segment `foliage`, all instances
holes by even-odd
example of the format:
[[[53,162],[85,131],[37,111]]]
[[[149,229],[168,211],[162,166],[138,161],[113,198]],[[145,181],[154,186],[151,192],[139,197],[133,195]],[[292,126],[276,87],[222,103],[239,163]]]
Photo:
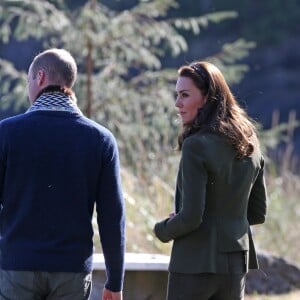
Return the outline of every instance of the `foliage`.
[[[289,121],[285,124],[277,124],[278,115],[275,111],[273,119],[273,127],[268,130],[261,131],[261,139],[264,153],[270,154],[266,158],[267,164],[266,181],[268,189],[268,211],[266,223],[261,226],[257,226],[255,234],[261,248],[277,255],[282,256],[300,265],[300,261],[299,246],[300,248],[299,234],[295,227],[298,222],[300,215],[300,205],[298,200],[299,196],[300,188],[299,163],[298,158],[293,156],[293,145],[292,138],[295,128],[299,126],[299,121],[296,120],[295,112],[290,112]],[[281,143],[281,151],[276,151],[278,157],[273,155],[271,150],[278,146]]]
[[[58,32],[66,26],[71,25],[69,20],[62,11],[58,10],[55,5],[61,1],[48,1],[26,0],[3,0],[1,4],[0,11],[1,28],[0,33],[0,37],[3,42],[8,42],[12,36],[13,36],[19,40],[24,40],[33,37],[37,39],[42,39],[45,33],[50,30]]]
[[[207,59],[213,63],[217,65],[224,74],[228,82],[233,83],[238,83],[242,79],[244,74],[249,70],[248,66],[243,64],[237,64],[235,63],[237,59],[241,59],[249,55],[249,50],[255,48],[256,44],[253,42],[248,42],[243,39],[239,39],[232,43],[227,43],[223,45],[221,52],[216,54],[212,57]]]
[[[188,44],[181,32],[182,29],[191,31],[196,35],[211,22],[219,22],[237,15],[233,12],[218,12],[202,16],[181,18],[168,17],[167,13],[171,9],[177,9],[176,1],[169,0],[140,1],[130,9],[119,11],[112,10],[98,1],[90,0],[75,9],[70,9],[65,1],[54,0],[50,1],[26,0],[2,0],[0,15],[0,39],[6,43],[12,36],[19,40],[34,38],[43,41],[44,47],[63,47],[70,50],[75,57],[80,71],[75,89],[80,105],[90,117],[110,128],[115,134],[119,142],[122,162],[141,176],[151,176],[155,174],[167,157],[172,155],[172,145],[176,139],[177,129],[175,112],[173,106],[173,93],[176,71],[162,69],[161,61],[165,54],[175,56],[187,50]],[[214,59],[226,70],[226,66],[233,64],[247,54],[252,45],[240,39],[231,46],[225,45],[223,51]],[[242,66],[231,66],[229,80],[237,80],[246,69]],[[9,73],[3,68],[2,72],[8,80]],[[1,90],[5,95],[8,90],[2,87]],[[22,101],[24,97],[15,97]],[[168,176],[167,170],[164,176]]]
[[[24,104],[20,101],[14,101],[17,99],[26,99],[26,90],[24,87],[27,81],[27,76],[25,72],[21,72],[15,69],[12,63],[9,62],[2,59],[0,59],[0,78],[1,86],[0,92],[2,95],[1,101],[1,105],[3,109],[7,109],[11,104],[15,102],[15,108],[18,109],[23,108]]]
[[[126,239],[127,237],[126,251],[131,252],[160,253],[169,254],[171,243],[162,244],[153,234],[152,229],[156,221],[159,219],[165,218],[173,209],[173,194],[174,188],[163,181],[159,174],[154,175],[152,179],[144,180],[135,176],[123,168],[121,173],[125,194],[127,223],[126,221]],[[178,157],[174,155],[173,160],[172,169],[168,172],[175,173],[175,169],[178,163]],[[99,244],[98,236],[96,233],[94,242],[95,242],[97,252],[102,250]],[[97,233],[96,219],[94,217],[94,229]]]
[[[291,172],[299,175],[299,166],[298,157],[296,157],[294,152],[293,137],[295,129],[300,126],[300,122],[296,118],[296,111],[290,111],[288,122],[284,123],[279,123],[279,112],[274,110],[273,117],[273,124],[270,129],[262,130],[261,126],[258,126],[259,130],[259,137],[261,144],[262,151],[266,156],[265,158],[268,165],[270,175],[277,177],[278,173],[282,174]]]
[[[169,9],[178,10],[176,2],[169,0],[140,1],[131,8],[119,11],[111,9],[98,1],[88,0],[84,5],[71,9],[64,0],[43,1],[37,0],[2,0],[0,7],[0,40],[5,43],[12,39],[23,40],[33,38],[43,42],[43,47],[64,47],[70,50],[78,63],[79,73],[76,91],[80,106],[94,119],[110,128],[116,136],[119,143],[121,157],[123,165],[122,172],[127,210],[127,234],[128,238],[127,251],[169,253],[169,245],[161,244],[153,238],[152,227],[155,220],[162,218],[172,210],[173,189],[178,159],[178,154],[173,150],[178,128],[173,103],[173,93],[176,70],[162,69],[162,60],[165,55],[178,55],[188,49],[188,44],[182,32],[187,30],[197,35],[211,23],[235,17],[234,12],[220,12],[201,16],[185,17],[168,17]],[[265,227],[256,231],[256,235],[262,247],[293,258],[298,257],[294,247],[285,247],[295,240],[293,227],[299,215],[299,206],[297,200],[299,192],[293,188],[299,185],[299,177],[289,174],[285,175],[276,173],[273,168],[268,170],[272,175],[269,182],[270,198],[269,218]],[[220,53],[213,54],[208,58],[195,57],[194,59],[209,59],[220,67],[230,83],[237,82],[247,70],[247,66],[237,64],[255,45],[251,42],[240,39],[232,43],[224,45]],[[15,106],[24,103],[25,96],[26,75],[24,71],[19,71],[9,62],[0,60],[0,78],[1,108],[15,100]],[[277,144],[282,133],[289,128],[281,125],[272,131],[263,132],[263,147],[267,149]],[[285,242],[277,244],[273,231],[278,231]],[[291,222],[282,223],[282,214]],[[285,199],[289,200],[286,210]]]
[[[257,241],[260,248],[277,255],[282,256],[299,265],[300,265],[300,258],[299,249],[300,245],[299,234],[295,227],[300,217],[300,206],[299,202],[300,182],[300,177],[289,172],[285,172],[284,174],[279,174],[276,176],[267,176],[267,184],[269,193],[268,212],[266,223],[255,228],[255,240]]]

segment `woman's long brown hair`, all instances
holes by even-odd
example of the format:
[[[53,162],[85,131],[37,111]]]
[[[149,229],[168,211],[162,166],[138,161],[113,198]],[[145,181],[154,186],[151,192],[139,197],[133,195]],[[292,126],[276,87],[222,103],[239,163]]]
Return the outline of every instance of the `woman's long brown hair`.
[[[191,78],[196,86],[200,89],[203,95],[207,97],[205,105],[199,109],[196,118],[188,124],[183,124],[183,129],[178,138],[178,146],[181,150],[184,139],[197,132],[208,132],[220,134],[226,137],[235,149],[237,153],[238,158],[249,156],[253,153],[254,149],[259,146],[254,123],[247,114],[239,105],[226,82],[224,77],[219,69],[214,65],[208,62],[201,61],[193,63],[188,66],[181,67],[178,71],[178,76]]]

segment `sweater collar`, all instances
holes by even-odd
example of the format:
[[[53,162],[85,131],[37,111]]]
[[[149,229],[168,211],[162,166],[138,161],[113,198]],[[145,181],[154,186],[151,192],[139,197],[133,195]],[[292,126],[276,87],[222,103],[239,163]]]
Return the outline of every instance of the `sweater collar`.
[[[48,111],[65,111],[69,112],[82,114],[81,110],[78,107],[74,99],[67,95],[59,91],[53,91],[55,92],[50,91],[52,92],[46,92],[40,95],[26,112],[39,111],[39,110]]]

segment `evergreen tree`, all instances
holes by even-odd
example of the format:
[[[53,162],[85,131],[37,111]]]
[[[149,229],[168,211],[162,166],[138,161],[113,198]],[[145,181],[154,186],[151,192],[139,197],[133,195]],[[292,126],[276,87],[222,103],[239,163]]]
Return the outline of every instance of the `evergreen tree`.
[[[75,88],[80,105],[87,115],[111,129],[118,138],[121,155],[124,164],[131,167],[141,175],[150,176],[160,170],[165,178],[169,173],[169,167],[174,157],[171,146],[175,141],[178,129],[175,121],[174,98],[173,90],[176,77],[176,70],[162,69],[162,60],[165,55],[175,56],[187,50],[188,46],[183,34],[184,30],[191,31],[196,35],[211,22],[217,22],[236,17],[235,12],[218,12],[197,17],[172,18],[168,16],[168,10],[179,8],[174,0],[164,0],[140,1],[129,9],[120,11],[112,10],[100,1],[90,0],[74,9],[69,6],[66,1],[60,0],[43,1],[37,0],[2,0],[0,11],[0,39],[6,44],[12,37],[18,40],[33,38],[43,42],[44,47],[64,47],[74,55],[79,67],[78,81]],[[224,45],[223,52],[211,57],[227,75],[229,81],[238,80],[246,70],[245,66],[236,64],[236,61],[246,55],[253,44],[240,40],[230,45]],[[0,59],[0,72],[2,101],[11,102],[13,98],[24,103],[25,94],[26,73],[17,71],[11,63]]]

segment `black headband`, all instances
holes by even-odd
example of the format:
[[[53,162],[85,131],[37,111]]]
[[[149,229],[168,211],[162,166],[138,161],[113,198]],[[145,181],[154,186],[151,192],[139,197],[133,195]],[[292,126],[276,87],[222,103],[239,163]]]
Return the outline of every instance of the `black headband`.
[[[206,71],[200,66],[199,66],[196,64],[191,64],[190,66],[204,81],[207,80],[208,80],[208,76]]]

